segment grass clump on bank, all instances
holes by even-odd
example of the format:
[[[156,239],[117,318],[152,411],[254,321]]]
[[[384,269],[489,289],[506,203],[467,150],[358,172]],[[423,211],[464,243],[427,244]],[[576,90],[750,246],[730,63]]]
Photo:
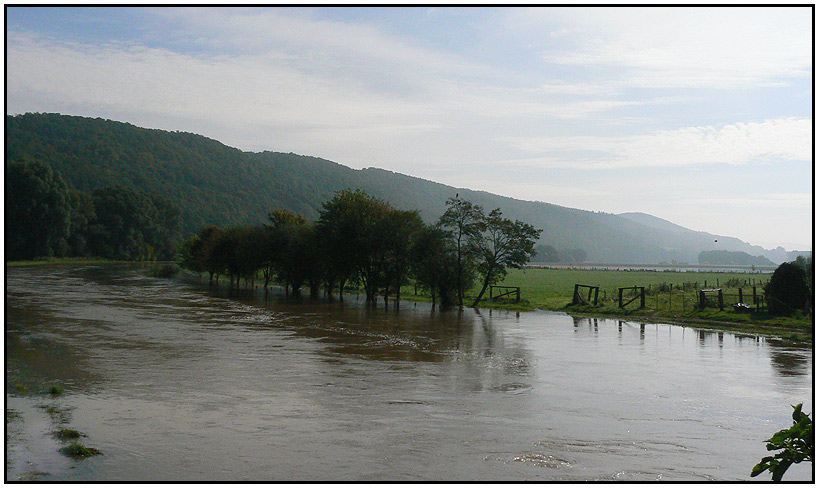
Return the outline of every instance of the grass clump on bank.
[[[63,394],[64,393],[64,389],[61,385],[57,384],[54,384],[48,388],[48,393],[53,396],[58,396]]]

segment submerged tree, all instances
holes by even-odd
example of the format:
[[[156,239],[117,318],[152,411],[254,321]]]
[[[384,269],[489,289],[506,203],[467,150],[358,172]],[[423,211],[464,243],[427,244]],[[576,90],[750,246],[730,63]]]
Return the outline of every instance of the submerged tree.
[[[339,295],[341,299],[345,282],[359,279],[365,289],[367,302],[374,302],[377,289],[382,285],[382,268],[379,264],[379,254],[382,250],[387,237],[384,233],[387,227],[382,223],[392,209],[390,205],[359,190],[344,190],[336,193],[333,199],[323,204],[317,224],[317,231],[330,260],[330,272],[340,285]]]
[[[411,250],[412,260],[412,275],[418,285],[429,292],[432,298],[433,308],[436,304],[436,300],[442,306],[450,306],[456,302],[458,290],[457,259],[456,253],[450,241],[448,233],[437,227],[426,227],[421,230],[413,243]]]
[[[472,265],[472,252],[475,242],[480,239],[480,226],[484,218],[483,209],[473,203],[461,198],[457,197],[449,198],[446,203],[447,209],[440,218],[437,225],[448,233],[453,242],[456,255],[457,297],[458,306],[462,308],[464,292],[469,286],[468,279]]]

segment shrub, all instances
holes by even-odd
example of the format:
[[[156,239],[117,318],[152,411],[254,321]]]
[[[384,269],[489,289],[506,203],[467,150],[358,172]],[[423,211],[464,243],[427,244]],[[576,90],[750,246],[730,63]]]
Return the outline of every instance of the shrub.
[[[783,315],[789,315],[796,311],[804,308],[808,297],[808,289],[805,270],[792,263],[783,263],[775,271],[765,289],[767,303],[769,311],[774,314]]]

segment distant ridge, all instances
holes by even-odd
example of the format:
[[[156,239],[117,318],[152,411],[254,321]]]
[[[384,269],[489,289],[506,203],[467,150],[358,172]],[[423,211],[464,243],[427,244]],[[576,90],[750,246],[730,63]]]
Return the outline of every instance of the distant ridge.
[[[696,264],[699,252],[714,250],[714,239],[719,240],[721,250],[745,252],[753,256],[765,255],[774,262],[782,262],[789,255],[783,249],[778,259],[759,246],[753,246],[738,239],[694,231],[644,213],[615,214],[574,209],[548,203],[524,201],[464,188],[458,188],[377,168],[356,170],[325,159],[280,152],[245,152],[197,134],[140,128],[131,124],[101,119],[54,114],[27,114],[6,117],[6,161],[28,157],[40,159],[59,171],[69,184],[82,191],[118,184],[165,197],[181,206],[185,233],[190,235],[207,223],[223,226],[264,222],[270,210],[285,209],[300,213],[311,219],[317,218],[322,203],[330,199],[336,191],[347,188],[359,188],[402,209],[418,209],[426,222],[433,222],[444,212],[446,199],[457,193],[488,210],[500,207],[506,217],[523,220],[543,230],[541,242],[559,249],[584,249],[588,261],[625,264],[673,262]]]

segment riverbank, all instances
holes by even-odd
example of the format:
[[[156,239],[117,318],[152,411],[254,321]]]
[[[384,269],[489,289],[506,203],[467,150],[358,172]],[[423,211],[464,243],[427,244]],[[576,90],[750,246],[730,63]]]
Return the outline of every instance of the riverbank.
[[[729,306],[738,298],[738,290],[743,289],[746,302],[755,288],[761,295],[764,284],[771,276],[765,272],[756,274],[721,272],[627,270],[600,269],[590,270],[542,269],[510,270],[502,286],[521,287],[521,300],[516,303],[509,300],[481,300],[478,308],[521,312],[539,310],[556,311],[581,316],[620,319],[631,321],[659,322],[715,330],[722,330],[775,337],[794,342],[813,343],[814,320],[812,316],[803,314],[792,317],[773,316],[765,312],[746,311],[736,312]],[[50,258],[30,261],[6,262],[7,266],[64,266],[126,263],[94,258]],[[616,299],[618,286],[641,286],[646,288],[646,307],[638,310],[635,303],[620,309]],[[704,287],[721,287],[725,292],[726,304],[722,312],[717,308],[696,309],[698,290]],[[597,305],[586,304],[572,305],[572,294],[576,283],[600,286]],[[180,270],[171,262],[146,263],[146,273],[156,277],[171,277]],[[430,297],[416,291],[413,285],[402,287],[402,302],[431,302]],[[467,292],[464,302],[470,305],[479,291],[475,289]],[[196,274],[182,271],[183,276],[196,279]],[[356,294],[356,289],[347,289],[346,294]]]

